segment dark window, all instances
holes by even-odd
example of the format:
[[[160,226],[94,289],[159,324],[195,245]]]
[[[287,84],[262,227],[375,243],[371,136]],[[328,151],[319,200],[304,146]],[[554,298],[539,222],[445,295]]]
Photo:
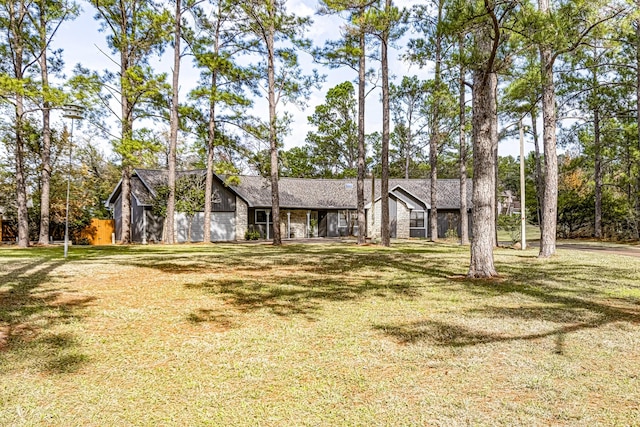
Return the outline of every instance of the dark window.
[[[256,210],[255,213],[255,223],[258,224],[266,224],[267,222],[267,214],[265,210]]]
[[[423,228],[425,227],[424,222],[424,218],[425,212],[423,211],[411,211],[410,216],[410,228]]]

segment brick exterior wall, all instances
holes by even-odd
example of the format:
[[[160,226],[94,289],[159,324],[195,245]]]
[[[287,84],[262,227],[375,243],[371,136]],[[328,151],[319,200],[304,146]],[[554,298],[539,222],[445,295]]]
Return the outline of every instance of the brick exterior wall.
[[[396,238],[410,238],[410,210],[402,201],[398,200],[397,205],[396,230]],[[374,213],[373,223],[372,220],[371,209],[367,210],[367,238],[379,239],[381,236],[381,201],[379,200],[373,205]]]
[[[245,233],[248,228],[248,207],[245,201],[240,198],[236,196],[236,233],[236,240],[245,240]]]
[[[397,215],[396,222],[397,220],[396,234],[396,238],[405,239],[410,237],[410,210],[402,201],[398,200],[397,207]]]
[[[381,216],[381,202],[377,201],[372,208],[367,211],[367,237],[370,238],[377,239],[381,236],[380,232],[381,224],[380,220]]]

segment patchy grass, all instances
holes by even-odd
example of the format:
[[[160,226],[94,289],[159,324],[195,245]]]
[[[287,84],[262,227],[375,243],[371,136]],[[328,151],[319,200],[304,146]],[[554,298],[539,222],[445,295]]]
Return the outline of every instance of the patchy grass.
[[[497,250],[495,259],[502,278],[490,281],[467,281],[468,248],[411,241],[386,250],[375,246],[331,245],[216,245],[72,248],[69,262],[61,259],[61,248],[0,249],[0,425],[447,425],[640,425],[640,259],[612,254],[561,250],[558,256],[546,262],[536,259],[537,251]]]

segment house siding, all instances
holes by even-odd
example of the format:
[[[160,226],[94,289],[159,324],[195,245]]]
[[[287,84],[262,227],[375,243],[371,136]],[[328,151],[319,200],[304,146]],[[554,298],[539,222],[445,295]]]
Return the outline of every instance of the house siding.
[[[381,222],[380,220],[381,216],[381,205],[379,201],[374,203],[371,209],[368,210],[367,219],[367,237],[374,239],[380,238],[380,234]]]
[[[236,195],[227,188],[223,183],[218,180],[214,178],[213,182],[212,193],[212,212],[236,212]]]
[[[390,237],[395,238],[406,238],[410,237],[409,223],[410,215],[410,210],[404,203],[394,197],[389,197],[389,215]],[[372,209],[367,210],[367,237],[376,239],[381,237],[381,200],[377,200],[373,205]],[[371,216],[373,208],[373,218]]]
[[[146,216],[146,223],[147,241],[151,243],[158,243],[162,242],[163,238],[164,230],[164,218],[159,217],[152,214],[151,209],[145,209],[144,213]]]
[[[443,210],[445,211],[438,210],[438,238],[446,238],[449,230],[456,230],[456,236],[459,237],[461,233],[460,220],[460,210]],[[468,215],[469,222],[468,227],[469,232],[471,232],[471,215]]]
[[[235,213],[231,212],[211,212],[210,230],[211,242],[222,241],[231,241],[236,239],[235,218]],[[189,241],[189,220],[184,213],[176,213],[175,217],[177,237],[177,242],[184,242]],[[201,212],[194,215],[191,226],[191,242],[202,242],[204,238],[204,213]]]
[[[113,209],[113,216],[115,224],[115,228],[116,240],[117,241],[121,240],[122,230],[122,195],[120,194],[116,200]]]
[[[398,222],[397,213],[397,201],[394,197],[389,197],[389,222],[390,238],[397,238],[397,220]]]
[[[327,224],[327,237],[339,237],[338,222],[338,215],[337,211],[329,211],[326,216]]]
[[[131,200],[131,240],[134,242],[143,242],[144,228],[144,207],[139,205],[136,199],[132,195]]]

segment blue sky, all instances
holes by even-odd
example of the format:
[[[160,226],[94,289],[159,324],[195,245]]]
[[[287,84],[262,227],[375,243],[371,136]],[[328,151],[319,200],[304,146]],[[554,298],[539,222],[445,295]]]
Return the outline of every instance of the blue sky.
[[[96,70],[113,69],[114,65],[110,49],[106,46],[105,33],[99,32],[99,24],[93,19],[94,9],[83,1],[82,6],[84,10],[76,20],[63,24],[55,40],[55,46],[64,49],[64,58],[66,66],[66,73],[70,74],[74,66],[79,63],[88,68]],[[313,91],[305,111],[291,105],[279,106],[280,110],[290,112],[293,116],[292,132],[284,140],[287,149],[304,143],[307,132],[312,129],[307,125],[307,116],[312,114],[315,106],[322,104],[328,89],[346,80],[353,80],[356,76],[352,70],[346,68],[335,70],[325,69],[314,63],[309,55],[302,53],[300,59],[302,65],[307,71],[317,67],[322,74],[326,74],[327,78],[321,89]],[[317,3],[313,0],[290,0],[288,6],[289,11],[304,16],[311,16],[314,22],[307,35],[317,45],[323,45],[326,40],[338,38],[342,22],[339,18],[316,15]],[[416,75],[425,79],[430,77],[430,69],[420,69],[415,65],[403,62],[400,58],[401,52],[393,50],[390,55],[390,67],[397,82],[405,75]],[[374,91],[367,97],[366,132],[381,131],[381,108],[379,91]],[[181,82],[180,91],[182,99],[198,81],[198,73],[191,65],[191,61],[186,57],[181,66]],[[172,61],[170,48],[162,58],[155,58],[151,64],[159,70],[170,73]],[[517,141],[504,141],[500,146],[500,155],[517,155],[519,151]],[[257,100],[254,114],[266,114],[265,104]],[[100,145],[107,153],[110,149],[110,144],[104,140]],[[416,0],[407,0],[401,4],[409,7]],[[528,152],[532,144],[527,144]]]

